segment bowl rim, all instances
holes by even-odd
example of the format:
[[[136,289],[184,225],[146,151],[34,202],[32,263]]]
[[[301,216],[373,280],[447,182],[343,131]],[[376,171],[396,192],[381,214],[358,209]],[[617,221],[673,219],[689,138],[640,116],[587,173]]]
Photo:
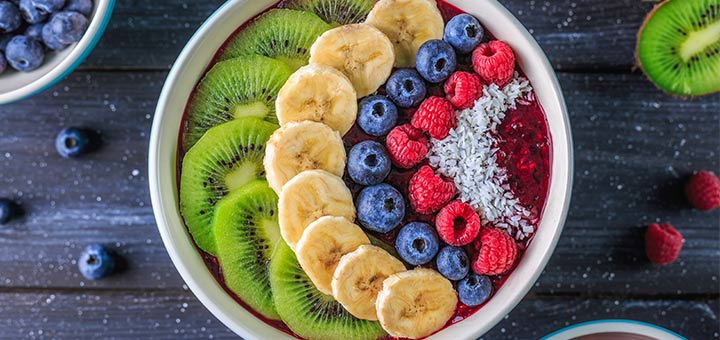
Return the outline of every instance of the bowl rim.
[[[31,97],[44,91],[56,84],[74,71],[90,54],[101,38],[111,19],[116,0],[94,0],[98,2],[96,11],[93,16],[87,29],[82,38],[62,60],[60,63],[46,73],[25,86],[4,93],[0,93],[0,105],[7,104]]]
[[[584,322],[566,327],[551,333],[541,338],[541,340],[569,340],[579,336],[605,333],[608,332],[608,327],[613,327],[612,332],[617,332],[648,336],[660,340],[688,340],[686,338],[673,331],[660,326],[640,321],[625,319],[604,319]]]
[[[232,0],[223,4],[204,22],[191,38],[177,59],[167,78],[158,101],[151,133],[148,158],[148,177],[154,214],[161,237],[173,263],[188,287],[211,313],[237,334],[247,339],[274,338],[292,339],[293,338],[256,318],[228,295],[209,272],[182,222],[178,209],[176,160],[180,122],[188,97],[218,49],[239,25],[274,4],[276,0]],[[513,35],[518,41],[508,41],[521,56],[533,57],[529,61],[519,57],[518,62],[533,84],[546,116],[552,140],[551,178],[546,205],[535,238],[523,259],[506,282],[482,309],[493,310],[486,315],[480,312],[435,334],[427,339],[451,338],[466,339],[479,337],[495,325],[516,306],[532,287],[544,269],[558,242],[568,213],[573,177],[573,147],[569,116],[558,79],[547,57],[532,36],[512,14],[496,0],[479,1],[465,0],[446,0],[444,1],[479,16],[478,11],[482,9],[484,18],[499,18],[491,24],[482,23],[498,37]],[[199,57],[195,52],[212,43],[215,47],[209,57]],[[244,16],[245,20],[235,19],[232,30],[221,26],[230,24],[232,16]],[[219,38],[214,30],[228,31],[227,35]],[[497,26],[499,22],[509,25],[500,33]],[[194,72],[191,76],[182,77],[184,72]],[[167,120],[172,120],[172,128],[168,127]],[[557,121],[550,121],[550,112]]]

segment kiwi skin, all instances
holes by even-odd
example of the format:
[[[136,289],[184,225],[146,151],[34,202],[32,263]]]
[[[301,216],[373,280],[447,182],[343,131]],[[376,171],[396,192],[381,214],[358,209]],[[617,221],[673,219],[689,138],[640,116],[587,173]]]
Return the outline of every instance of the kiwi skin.
[[[278,313],[286,325],[299,337],[310,340],[375,340],[387,334],[377,321],[359,320],[346,311],[333,297],[318,291],[299,265],[296,256],[288,245],[283,241],[277,247],[270,263],[270,281],[272,289],[274,302]]]
[[[211,226],[216,204],[227,195],[254,180],[264,178],[264,168],[262,162],[266,142],[278,126],[255,117],[249,117],[234,120],[212,128],[186,153],[182,163],[179,194],[180,202],[180,210],[188,230],[199,248],[213,256],[217,256],[217,247]]]
[[[375,4],[377,0],[284,0],[279,7],[286,8],[295,9],[313,12],[332,26],[338,26],[363,22]]]
[[[282,240],[277,219],[277,209],[278,197],[265,181],[258,180],[249,183],[221,200],[216,207],[212,225],[217,247],[218,259],[226,286],[251,308],[268,319],[279,320],[273,301],[269,278],[268,265],[272,254]]]
[[[695,29],[701,29],[720,24],[720,0],[702,0],[682,2],[681,0],[665,0],[654,7],[646,17],[638,33],[635,57],[638,65],[657,88],[671,95],[685,98],[720,93],[720,38],[706,47],[703,51],[698,52],[686,62],[678,54],[679,46],[667,45],[667,52],[663,50],[658,51],[652,40],[646,36],[647,29],[653,26],[655,38],[660,32],[668,39],[674,38],[670,34],[686,36]],[[669,8],[683,5],[694,8],[688,9],[688,11],[704,7],[705,13],[694,12],[690,13],[701,17],[690,19],[692,23],[703,23],[689,28],[683,27],[671,32],[673,23],[669,17],[670,13],[677,16],[678,8]],[[664,62],[668,69],[659,70],[658,62]],[[664,20],[660,28],[657,27],[660,20]],[[668,32],[657,31],[666,28]],[[692,73],[693,71],[696,78],[692,79]],[[658,61],[659,57],[666,59]],[[688,22],[687,15],[684,20]],[[698,78],[698,74],[702,75]]]

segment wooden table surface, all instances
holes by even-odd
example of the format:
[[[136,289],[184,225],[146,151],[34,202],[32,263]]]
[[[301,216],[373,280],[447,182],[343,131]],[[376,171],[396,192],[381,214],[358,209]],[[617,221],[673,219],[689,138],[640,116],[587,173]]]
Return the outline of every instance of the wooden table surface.
[[[20,201],[26,212],[23,218],[0,228],[0,339],[237,339],[198,302],[182,281],[163,247],[153,217],[146,178],[148,138],[156,102],[169,68],[190,36],[223,1],[155,1],[119,0],[107,32],[87,61],[65,80],[36,97],[0,107],[0,194]],[[720,95],[684,100],[668,96],[655,89],[634,65],[633,53],[636,31],[653,4],[637,0],[562,0],[544,1],[504,0],[504,4],[528,27],[555,65],[569,108],[575,143],[575,184],[569,217],[557,250],[533,290],[485,339],[535,339],[567,325],[595,319],[626,318],[655,323],[693,339],[718,339],[720,304],[720,211],[703,213],[690,209],[682,194],[682,183],[694,169],[720,170]],[[656,221],[670,221],[681,231],[686,240],[678,262],[665,267],[653,266],[644,257],[643,236],[646,224]],[[75,263],[83,246],[94,241],[109,244],[125,257],[129,268],[120,275],[94,282],[82,278]],[[101,130],[105,144],[100,151],[78,160],[60,159],[52,144],[57,131],[72,124]]]

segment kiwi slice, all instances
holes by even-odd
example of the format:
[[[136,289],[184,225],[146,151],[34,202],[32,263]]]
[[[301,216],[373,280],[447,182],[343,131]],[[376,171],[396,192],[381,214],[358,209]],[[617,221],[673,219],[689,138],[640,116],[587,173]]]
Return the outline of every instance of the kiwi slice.
[[[285,9],[273,9],[256,18],[253,22],[239,32],[226,46],[220,56],[221,61],[239,56],[256,54],[276,59],[287,64],[293,71],[308,63],[310,47],[320,35],[332,27],[316,15],[310,12]]]
[[[327,22],[334,26],[363,22],[376,3],[376,0],[287,0],[281,3],[281,7],[313,12]]]
[[[279,319],[272,300],[268,269],[270,258],[278,243],[282,241],[277,218],[277,209],[278,197],[265,181],[253,181],[227,196],[217,204],[212,225],[217,246],[217,255],[224,279],[227,287],[252,309],[270,319]]]
[[[294,253],[286,243],[280,242],[277,247],[270,263],[270,281],[272,289],[274,302],[278,313],[287,326],[296,334],[304,339],[345,340],[366,340],[376,339],[387,334],[378,322],[357,319],[349,313],[332,296],[319,292],[301,268]]]
[[[183,141],[184,150],[190,149],[203,135],[209,128],[237,118],[248,117],[258,117],[277,124],[274,102],[280,89],[293,72],[284,63],[262,56],[246,56],[241,58],[232,59],[215,64],[199,83],[189,105]]]
[[[187,153],[183,159],[180,180],[180,210],[190,233],[198,246],[209,254],[216,255],[216,243],[211,227],[211,223],[216,204],[228,194],[256,179],[262,179],[264,175],[263,161],[265,144],[273,132],[278,126],[257,118],[249,117],[234,120],[210,129]]]
[[[720,0],[668,0],[657,6],[648,16],[639,33],[637,51],[639,63],[649,79],[661,89],[669,93],[679,95],[702,95],[720,91]]]

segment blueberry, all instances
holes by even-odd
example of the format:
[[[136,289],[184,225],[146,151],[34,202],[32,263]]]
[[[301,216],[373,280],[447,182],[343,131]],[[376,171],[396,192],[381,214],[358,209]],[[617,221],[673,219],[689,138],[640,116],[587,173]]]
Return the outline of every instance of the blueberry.
[[[471,15],[467,14],[461,14],[452,18],[446,25],[444,33],[444,40],[456,49],[460,53],[470,53],[479,45],[484,35],[484,30],[477,19]]]
[[[404,217],[405,213],[405,202],[402,196],[398,190],[391,186],[383,183],[365,188],[359,194],[357,200],[358,220],[367,229],[378,232],[385,233],[390,231],[397,227]]]
[[[30,24],[34,24],[38,23],[43,22],[48,18],[48,12],[40,11],[33,5],[32,0],[20,0],[19,9],[21,13],[24,20]]]
[[[452,46],[445,41],[436,39],[425,42],[420,48],[416,56],[416,68],[421,76],[431,83],[438,83],[447,79],[455,70],[457,66],[456,53]]]
[[[34,24],[27,27],[24,34],[29,37],[33,38],[41,42],[42,42],[42,31],[44,24],[40,23],[38,24]]]
[[[11,39],[6,48],[5,52],[8,63],[15,69],[19,71],[28,72],[37,69],[43,62],[45,55],[42,45],[35,39],[25,36],[16,36]]]
[[[77,157],[90,151],[92,144],[91,133],[83,129],[75,127],[71,127],[61,130],[57,136],[55,142],[56,149],[61,156],[65,158],[72,158]]]
[[[398,110],[396,105],[389,99],[385,96],[381,95],[376,95],[361,99],[359,106],[358,123],[362,130],[368,134],[374,136],[381,136],[386,134],[394,127],[397,122],[398,116]]]
[[[43,38],[46,34],[55,36],[57,41],[66,44],[77,42],[81,39],[88,25],[88,21],[86,17],[79,13],[70,11],[63,11],[53,15],[46,25],[43,31]]]
[[[390,76],[386,84],[386,91],[389,97],[400,107],[407,108],[419,105],[425,97],[427,93],[427,89],[424,81],[418,72],[413,69],[399,69]]]
[[[17,213],[16,204],[12,200],[5,198],[0,198],[0,224],[4,224],[8,222],[15,217],[16,217]]]
[[[78,12],[88,17],[92,14],[93,8],[93,4],[92,0],[67,0],[65,6],[63,10],[68,11],[73,11]]]
[[[7,67],[7,62],[3,53],[3,52],[0,51],[0,74],[4,73],[6,71]]]
[[[397,235],[396,242],[396,248],[401,258],[410,264],[415,265],[420,265],[425,264],[431,261],[438,251],[439,245],[439,239],[432,227],[426,223],[420,222],[414,222],[404,226]]]
[[[16,30],[20,27],[22,23],[22,19],[18,7],[14,4],[10,2],[0,0],[0,33],[8,33],[12,32]]]
[[[462,279],[468,274],[470,261],[467,254],[462,248],[450,246],[444,246],[439,252],[436,259],[437,268],[440,273],[447,278],[454,281]]]
[[[86,247],[83,252],[78,261],[78,266],[82,275],[89,279],[94,280],[100,279],[112,273],[115,268],[115,259],[110,250],[99,244],[93,244]]]
[[[65,0],[31,0],[31,4],[40,12],[47,14],[55,13],[62,9],[65,5]]]
[[[470,273],[468,276],[459,282],[457,288],[460,301],[467,306],[478,306],[485,302],[491,295],[493,289],[491,279],[484,275],[479,275],[475,273]]]
[[[46,24],[43,27],[41,34],[42,40],[46,47],[51,50],[61,50],[67,47],[69,45],[58,40],[58,35],[54,33],[51,29],[50,25]]]
[[[388,152],[380,143],[373,141],[364,141],[353,146],[348,155],[348,173],[354,182],[363,185],[373,185],[381,183],[388,175],[391,169],[391,162]]]

